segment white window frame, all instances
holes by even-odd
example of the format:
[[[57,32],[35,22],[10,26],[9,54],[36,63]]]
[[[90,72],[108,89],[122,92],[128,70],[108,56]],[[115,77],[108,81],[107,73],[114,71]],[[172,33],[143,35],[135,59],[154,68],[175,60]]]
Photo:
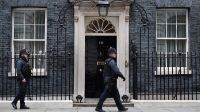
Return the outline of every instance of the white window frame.
[[[16,8],[12,10],[12,40],[11,44],[12,48],[11,46],[12,50],[11,48],[12,52],[12,68],[10,72],[8,74],[9,77],[13,77],[16,76],[15,66],[14,57],[15,57],[14,54],[14,41],[23,41],[21,42],[30,41],[44,41],[45,43],[45,59],[46,59],[47,43],[47,8]],[[44,10],[45,12],[45,30],[44,39],[34,39],[36,38],[32,39],[14,39],[14,12],[17,11],[21,11],[19,10],[23,11],[27,10],[31,10],[35,11],[36,10]],[[46,76],[47,74],[46,70],[47,64],[46,62],[45,64],[45,68],[43,69],[37,69],[33,68],[33,75],[31,76]]]
[[[189,10],[185,8],[179,9],[181,8],[164,8],[160,9],[157,9],[156,14],[156,53],[157,51],[157,41],[160,40],[186,40],[186,56],[187,58],[187,53],[189,50],[189,34],[188,30],[189,26],[188,23],[189,19],[188,14]],[[186,38],[177,38],[177,18],[176,21],[176,37],[174,38],[170,38],[172,37],[168,38],[167,35],[168,31],[167,26],[168,25],[167,18],[167,12],[166,15],[166,23],[162,23],[165,24],[166,24],[166,31],[165,33],[166,37],[164,37],[158,38],[157,34],[158,32],[157,28],[157,24],[161,24],[157,22],[157,12],[160,11],[170,11],[168,10],[172,11],[176,11],[176,19],[177,17],[177,11],[182,10],[182,11],[185,10],[186,12]],[[162,67],[157,67],[157,68],[154,72],[155,75],[175,75],[179,73],[181,73],[183,75],[187,74],[191,74],[192,73],[188,66],[187,65],[187,59],[186,62],[186,67],[166,67],[168,66]],[[176,49],[177,51],[177,46]],[[178,71],[181,70],[180,72]],[[165,53],[167,53],[166,51]],[[167,52],[167,49],[166,50]]]

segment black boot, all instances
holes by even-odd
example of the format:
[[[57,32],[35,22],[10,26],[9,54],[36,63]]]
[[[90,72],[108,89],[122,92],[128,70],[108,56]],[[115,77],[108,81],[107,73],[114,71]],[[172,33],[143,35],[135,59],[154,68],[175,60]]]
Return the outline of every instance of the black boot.
[[[103,109],[97,108],[96,107],[95,111],[100,112],[105,112]]]
[[[129,108],[124,108],[126,107],[119,109],[119,111],[127,111],[128,109]]]
[[[20,106],[20,109],[31,109],[25,105],[24,106]]]
[[[14,109],[17,109],[17,107],[16,103],[12,102],[11,104]]]

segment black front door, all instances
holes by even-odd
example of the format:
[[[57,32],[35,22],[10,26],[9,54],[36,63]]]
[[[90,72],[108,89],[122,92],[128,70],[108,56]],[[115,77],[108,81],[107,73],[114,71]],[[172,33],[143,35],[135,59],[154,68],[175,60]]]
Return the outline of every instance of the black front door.
[[[104,62],[107,57],[108,58],[107,54],[107,50],[109,47],[113,47],[116,48],[116,37],[114,36],[110,37],[112,36],[107,37],[107,36],[100,37],[100,36],[91,37],[87,36],[86,38],[85,47],[86,45],[85,51],[86,49],[85,60],[85,97],[88,98],[95,98],[99,97],[104,88],[103,79],[103,75],[102,77]]]

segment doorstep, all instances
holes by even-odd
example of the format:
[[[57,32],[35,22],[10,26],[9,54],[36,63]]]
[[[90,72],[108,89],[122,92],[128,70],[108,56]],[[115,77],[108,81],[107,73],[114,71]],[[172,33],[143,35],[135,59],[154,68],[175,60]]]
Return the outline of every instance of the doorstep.
[[[81,103],[74,102],[73,105],[73,107],[96,107],[97,103],[99,99],[97,98],[87,98],[86,97],[85,102]],[[106,107],[116,107],[116,105],[113,99],[112,98],[108,98],[108,100],[107,98],[103,106]],[[134,104],[131,102],[126,102],[128,103],[124,103],[122,104],[126,107],[134,107]]]

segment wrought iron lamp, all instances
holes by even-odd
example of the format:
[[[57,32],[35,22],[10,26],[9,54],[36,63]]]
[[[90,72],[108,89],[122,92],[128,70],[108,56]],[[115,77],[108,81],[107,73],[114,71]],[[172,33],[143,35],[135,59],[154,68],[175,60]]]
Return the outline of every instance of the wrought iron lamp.
[[[108,0],[99,0],[96,6],[97,6],[99,15],[100,16],[104,17],[108,15],[108,10],[110,6],[110,4]]]

